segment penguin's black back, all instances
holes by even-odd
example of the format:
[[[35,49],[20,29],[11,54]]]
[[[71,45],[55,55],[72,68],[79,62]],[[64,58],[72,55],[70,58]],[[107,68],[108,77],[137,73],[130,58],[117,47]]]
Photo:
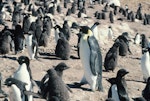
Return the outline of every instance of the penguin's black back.
[[[120,44],[119,42],[115,42],[113,46],[111,47],[107,53],[105,58],[104,65],[106,71],[111,70],[113,71],[115,68],[117,64],[118,58],[118,51]]]
[[[70,57],[70,46],[68,41],[63,37],[62,37],[58,40],[55,50],[56,57],[57,56],[64,60],[68,60]]]
[[[126,56],[128,51],[128,47],[126,43],[121,39],[120,38],[120,42],[119,53],[120,56]]]
[[[52,98],[50,97],[55,96],[59,98],[60,99],[62,100],[60,101],[68,101],[69,100],[69,96],[66,86],[62,80],[57,74],[57,73],[54,69],[50,69],[46,72],[49,74],[49,78],[47,92],[49,92],[49,97]]]

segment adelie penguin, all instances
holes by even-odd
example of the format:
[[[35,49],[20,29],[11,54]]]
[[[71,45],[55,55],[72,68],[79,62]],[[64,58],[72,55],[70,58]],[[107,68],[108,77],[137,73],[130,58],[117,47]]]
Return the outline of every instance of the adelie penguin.
[[[55,49],[55,53],[57,57],[59,57],[64,60],[68,60],[70,57],[70,46],[68,40],[67,40],[62,32],[60,32],[59,35],[59,40],[58,38],[57,44]]]
[[[124,69],[120,69],[117,73],[117,74],[116,78],[111,78],[107,80],[111,83],[111,86],[108,93],[108,98],[112,98],[116,101],[129,101],[129,99],[127,89],[127,85],[125,79],[125,75],[129,73],[129,72]]]
[[[150,65],[150,55],[149,51],[150,53],[150,48],[147,48],[143,50],[143,54],[141,58],[141,68],[143,76],[144,81],[147,82],[148,78],[149,76],[150,78],[150,67],[149,69]]]
[[[99,22],[95,22],[91,27],[91,29],[95,38],[98,40],[99,38],[99,33],[98,30],[99,32],[98,26],[100,23]]]
[[[108,70],[114,71],[114,70],[117,65],[118,60],[119,50],[120,42],[115,42],[113,45],[106,54],[105,58],[104,65],[106,71],[110,71]]]
[[[91,30],[88,26],[80,26],[80,31],[82,34],[81,33],[80,46],[80,56],[81,60],[84,70],[84,74],[82,79],[79,84],[76,84],[75,87],[80,87],[80,86],[88,83],[89,84],[92,91],[97,91],[95,90],[102,91],[103,91],[102,80],[102,57],[99,44],[98,43],[98,42],[94,36],[92,31]]]
[[[28,57],[24,56],[20,56],[17,61],[18,61],[19,67],[13,75],[13,78],[21,81],[22,82],[26,83],[28,85],[25,85],[26,92],[27,91],[32,91],[33,87],[32,82],[32,78],[30,66],[30,61]],[[25,96],[25,99],[28,101],[33,101],[33,96],[31,95],[27,95],[29,96]]]
[[[134,41],[135,44],[139,45],[141,42],[141,36],[138,32],[135,36]]]
[[[10,93],[9,97],[10,101],[23,101],[27,100],[27,97],[24,93],[25,89],[26,90],[25,86],[28,84],[14,78],[7,78],[5,81],[5,85],[8,85],[6,86],[11,87]]]
[[[30,59],[37,59],[38,57],[37,56],[38,48],[38,44],[36,40],[33,35],[35,33],[33,31],[29,31],[27,37],[26,42],[27,40],[27,48]]]
[[[143,91],[142,92],[143,97],[148,101],[150,101],[150,95],[149,97],[150,93],[150,76],[147,81],[147,83]]]

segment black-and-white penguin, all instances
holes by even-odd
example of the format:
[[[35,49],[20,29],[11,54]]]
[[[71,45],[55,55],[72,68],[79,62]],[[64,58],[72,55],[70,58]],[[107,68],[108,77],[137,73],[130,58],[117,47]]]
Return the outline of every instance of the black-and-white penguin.
[[[134,41],[135,44],[139,45],[141,42],[141,36],[138,32],[135,36]]]
[[[143,76],[144,81],[147,82],[147,81],[150,76],[150,67],[149,69],[150,63],[150,55],[149,51],[150,53],[150,48],[147,48],[143,50],[143,53],[141,59],[141,68]]]
[[[99,38],[99,31],[98,26],[100,23],[99,22],[95,22],[91,27],[92,33],[93,31],[94,36],[98,41]]]
[[[56,48],[55,49],[55,53],[57,57],[59,57],[64,60],[68,60],[70,57],[70,46],[68,41],[62,32],[59,33],[59,38],[57,42]]]
[[[145,34],[141,34],[141,42],[142,54],[144,53],[145,49],[149,47],[149,42],[146,35]]]
[[[115,42],[113,45],[106,54],[104,62],[104,66],[106,71],[112,70],[113,72],[114,70],[117,65],[118,60],[119,50],[120,42]]]
[[[75,86],[79,87],[84,84],[88,83],[89,84],[92,91],[97,91],[95,90],[102,91],[103,91],[102,80],[102,57],[100,49],[98,42],[94,36],[92,31],[91,30],[88,26],[80,26],[81,28],[80,27],[80,32],[82,33],[80,41],[80,56],[81,60],[84,70],[84,74],[82,79],[78,85]]]
[[[150,95],[149,97],[150,93],[150,76],[147,81],[147,83],[143,91],[142,92],[142,96],[148,101],[150,101]]]
[[[28,42],[26,42],[27,46],[28,52],[30,59],[34,59],[37,58],[38,46],[38,44],[34,36],[33,37],[34,33],[33,31],[29,31],[27,37],[26,41]]]
[[[135,101],[145,101],[147,100],[143,97],[137,97],[135,98],[131,98]]]
[[[23,19],[23,24],[22,25],[23,31],[26,35],[28,32],[31,24],[29,19],[29,15],[25,15]]]
[[[17,53],[22,51],[24,47],[24,44],[25,38],[23,34],[23,29],[22,31],[21,25],[16,25],[15,27],[14,38],[15,50],[15,54],[17,54]]]
[[[7,78],[5,81],[5,85],[8,85],[6,86],[11,87],[11,89],[9,99],[12,101],[27,101],[27,97],[24,93],[24,91],[27,89],[25,87],[27,84],[21,81],[14,78]]]
[[[31,79],[32,81],[32,78],[30,66],[30,61],[28,57],[26,56],[20,56],[17,61],[18,61],[19,65],[19,67],[13,75],[13,79],[14,78],[23,82],[27,84],[25,87],[27,91],[32,91],[33,87]],[[32,95],[28,95],[27,98],[24,99],[29,99],[26,101],[33,101],[33,96]]]
[[[46,90],[47,94],[48,92],[48,100],[52,98],[54,96],[61,100],[62,101],[69,101],[69,95],[68,90],[66,86],[61,78],[61,77],[58,76],[56,71],[53,69],[49,69],[47,72],[49,76],[48,85],[47,89]]]
[[[0,54],[5,55],[9,53],[11,48],[12,36],[11,38],[12,33],[8,30],[5,30],[5,31],[1,33],[0,42]]]
[[[110,98],[111,97],[114,97],[112,98],[116,101],[129,101],[129,99],[127,91],[127,85],[125,79],[125,75],[129,73],[128,71],[124,69],[120,69],[117,73],[117,74],[116,78],[112,78],[107,81],[112,82],[110,83],[114,85],[111,85],[111,87],[108,94]]]

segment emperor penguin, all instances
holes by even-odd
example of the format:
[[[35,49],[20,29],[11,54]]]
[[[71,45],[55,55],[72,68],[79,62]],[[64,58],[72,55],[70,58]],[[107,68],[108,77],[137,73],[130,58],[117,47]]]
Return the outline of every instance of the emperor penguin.
[[[125,75],[129,73],[128,71],[124,69],[120,69],[117,73],[117,76],[114,78],[109,78],[107,81],[111,83],[111,86],[108,93],[108,98],[112,98],[116,101],[129,101],[129,99],[127,91],[127,87],[125,79]]]
[[[150,67],[149,69],[150,63],[150,55],[149,51],[150,53],[150,48],[143,50],[143,54],[141,58],[141,67],[144,81],[147,82],[148,77],[150,77]]]
[[[118,53],[120,44],[119,42],[115,42],[113,45],[106,54],[104,62],[104,66],[106,71],[112,70],[113,72],[114,70],[117,65],[119,52]]]
[[[29,31],[27,37],[26,42],[27,40],[27,46],[28,52],[30,59],[35,59],[36,58],[37,59],[38,45],[37,41],[36,40],[33,35],[35,33],[33,31]]]
[[[69,94],[66,86],[61,78],[61,77],[58,76],[56,71],[52,68],[53,69],[49,69],[47,72],[49,76],[48,85],[47,89],[46,90],[47,94],[48,92],[48,101],[50,101],[51,98],[55,96],[56,97],[62,101],[69,101]]]
[[[143,91],[142,92],[143,97],[147,100],[145,101],[150,101],[150,95],[149,97],[150,93],[150,76],[147,81],[147,83]]]
[[[21,81],[14,78],[7,78],[5,81],[5,85],[8,85],[6,86],[11,87],[10,93],[9,97],[10,101],[26,101],[27,99],[25,98],[27,98],[25,94],[24,95],[24,91],[27,89],[25,87],[27,84]]]
[[[18,59],[19,66],[18,70],[14,73],[13,78],[14,78],[21,81],[22,82],[26,83],[27,85],[25,87],[26,91],[32,91],[33,88],[32,81],[31,82],[32,78],[30,66],[30,61],[28,57],[26,56],[20,56]],[[28,96],[24,98],[28,100],[26,101],[33,101],[33,96],[32,95],[28,95]]]
[[[82,35],[81,34],[80,45],[80,56],[81,60],[84,70],[84,74],[82,79],[78,85],[75,86],[79,87],[87,83],[89,84],[92,91],[97,91],[95,90],[102,91],[103,91],[102,82],[102,57],[100,49],[98,42],[94,36],[92,31],[91,30],[88,26],[80,26],[80,31]]]

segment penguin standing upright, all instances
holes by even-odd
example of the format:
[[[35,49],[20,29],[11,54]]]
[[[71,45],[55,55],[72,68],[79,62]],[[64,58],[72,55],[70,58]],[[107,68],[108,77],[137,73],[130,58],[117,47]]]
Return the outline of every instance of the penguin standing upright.
[[[147,83],[143,91],[142,92],[143,97],[148,101],[150,101],[150,95],[149,97],[150,93],[150,76],[147,81]]]
[[[134,41],[135,44],[139,45],[141,42],[141,36],[138,32],[135,36]]]
[[[26,90],[28,91],[32,91],[33,86],[31,81],[32,79],[31,70],[29,66],[30,65],[30,61],[28,57],[24,56],[20,56],[18,59],[18,62],[20,66],[19,66],[18,70],[14,73],[13,78],[14,78],[23,82],[27,84],[25,87]],[[31,95],[27,95],[29,96],[25,96],[25,101],[33,101],[33,96]]]
[[[68,60],[70,57],[70,46],[68,41],[64,36],[62,32],[58,33],[61,34],[61,35],[58,40],[57,43],[55,50],[55,53],[57,57],[59,57],[64,60]]]
[[[110,25],[108,28],[108,39],[111,40],[115,37],[114,36],[113,34],[114,34],[112,30],[112,27]]]
[[[113,23],[114,23],[114,16],[112,11],[110,11],[109,16],[110,22]]]
[[[145,34],[141,34],[141,42],[142,54],[144,53],[145,49],[149,47],[149,42]]]
[[[5,81],[5,85],[8,85],[6,86],[11,87],[10,93],[9,97],[10,101],[24,101],[25,100],[25,96],[26,96],[24,93],[24,91],[27,89],[25,87],[27,84],[21,81],[14,78],[7,78]]]
[[[70,28],[68,24],[68,21],[65,20],[63,26],[62,31],[65,37],[68,41],[70,40],[71,34]]]
[[[143,50],[143,54],[141,58],[141,67],[144,81],[147,82],[148,77],[150,77],[150,67],[149,69],[150,63],[150,56],[149,51],[150,53],[150,48]]]
[[[129,73],[128,71],[124,69],[120,69],[117,73],[117,74],[116,78],[112,78],[107,81],[110,81],[113,85],[111,86],[111,90],[110,88],[108,95],[110,96],[108,97],[113,97],[114,100],[115,98],[115,101],[129,101],[129,99],[127,91],[127,87],[126,83],[125,78],[124,76]],[[114,85],[114,87],[112,86]],[[119,100],[118,98],[119,96]]]
[[[25,40],[23,33],[23,29],[22,31],[21,25],[16,25],[15,27],[14,40],[15,48],[15,52],[16,54],[21,51],[23,50],[24,44],[24,38]]]
[[[38,46],[38,44],[36,40],[33,35],[35,33],[33,31],[29,31],[28,34],[26,41],[27,41],[27,46],[28,52],[30,59],[34,59],[37,58]]]
[[[47,74],[42,78],[40,88],[40,95],[44,98],[46,98],[47,94],[46,89],[47,91],[48,83],[49,75]],[[54,67],[54,68],[57,73],[57,74],[61,79],[62,77],[64,69],[65,70],[69,68],[64,62],[59,63],[57,66]],[[66,86],[69,88],[67,85]]]
[[[118,54],[120,43],[119,42],[115,42],[113,45],[106,54],[104,64],[105,70],[107,71],[111,70],[114,71],[114,70],[117,65],[118,59],[118,55],[120,54]]]
[[[46,90],[47,94],[48,92],[48,101],[51,101],[51,98],[54,97],[55,97],[62,101],[69,101],[69,94],[67,89],[66,86],[61,78],[61,77],[58,76],[56,71],[53,69],[49,69],[47,72],[49,76],[48,85],[47,89]]]
[[[99,31],[98,33],[99,29],[98,31],[98,26],[100,23],[99,22],[95,22],[91,28],[92,32],[93,32],[94,36],[98,41],[99,39]]]
[[[94,36],[91,30],[88,26],[81,26],[81,29],[80,30],[82,34],[81,36],[80,43],[80,56],[81,60],[84,70],[84,74],[82,79],[79,84],[75,85],[78,87],[87,83],[89,84],[92,91],[97,91],[95,90],[102,91],[103,91],[102,82],[102,57],[100,49],[98,42]]]

